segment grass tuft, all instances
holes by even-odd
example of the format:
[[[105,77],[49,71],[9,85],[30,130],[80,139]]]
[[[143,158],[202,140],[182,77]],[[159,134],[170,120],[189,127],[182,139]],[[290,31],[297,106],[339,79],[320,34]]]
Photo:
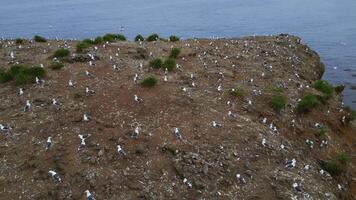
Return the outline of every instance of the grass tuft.
[[[57,49],[54,53],[52,57],[55,58],[53,57],[59,58],[66,57],[70,55],[70,51],[69,50],[64,48],[59,48],[61,49]]]
[[[52,61],[49,66],[50,68],[54,70],[58,70],[64,67],[64,64],[62,62],[56,61]]]
[[[15,80],[15,83],[18,85],[28,84],[34,82],[36,76],[41,78],[45,76],[46,75],[46,71],[42,68],[38,66],[27,67],[22,65],[13,65],[11,68],[6,71],[5,69],[0,70],[0,82],[2,83],[10,81]]]
[[[321,168],[329,173],[330,175],[335,176],[336,176],[340,175],[343,171],[342,166],[338,163],[335,161],[322,161],[321,164]]]
[[[163,63],[163,68],[168,70],[169,71],[173,71],[175,69],[176,63],[174,59],[170,58],[166,59]]]
[[[271,99],[270,104],[273,109],[277,112],[279,112],[284,108],[287,103],[287,97],[280,95],[276,96],[275,96]]]
[[[326,81],[324,80],[317,80],[313,85],[313,87],[324,94],[323,97],[323,99],[327,100],[334,96],[334,90],[333,86]]]
[[[299,103],[298,103],[296,108],[298,113],[304,113],[308,112],[312,109],[319,106],[321,104],[320,100],[320,96],[312,94],[309,94],[305,95]]]
[[[170,53],[169,58],[173,58],[176,59],[181,52],[181,49],[179,48],[173,48]]]
[[[155,58],[157,59],[152,60],[149,62],[149,66],[153,68],[158,69],[162,67],[163,67],[163,63],[161,59],[159,58]]]
[[[245,93],[245,90],[244,89],[240,87],[235,87],[237,88],[233,88],[230,93],[234,96],[237,97],[243,97]]]
[[[145,87],[152,87],[156,85],[157,81],[158,80],[154,77],[152,76],[148,76],[150,77],[147,77],[141,81],[141,85]]]
[[[44,37],[37,35],[35,35],[34,38],[35,41],[38,42],[47,42],[47,41]]]
[[[172,35],[169,37],[169,41],[173,42],[180,41],[180,38],[174,35]]]
[[[143,41],[146,39],[140,34],[138,34],[135,38],[134,40],[137,41]]]
[[[146,39],[147,42],[150,42],[159,40],[159,35],[157,34],[153,34],[149,35]]]
[[[18,38],[15,40],[15,44],[20,45],[18,44],[23,44],[23,40],[24,41],[22,38]]]

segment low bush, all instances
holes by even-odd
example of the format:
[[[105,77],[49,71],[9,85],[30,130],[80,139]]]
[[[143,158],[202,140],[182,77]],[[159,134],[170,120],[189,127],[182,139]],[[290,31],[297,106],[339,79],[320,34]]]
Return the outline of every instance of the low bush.
[[[46,71],[42,68],[38,66],[27,67],[22,65],[14,65],[8,70],[7,71],[3,69],[0,72],[0,82],[4,83],[12,80],[16,80],[15,81],[17,85],[21,85],[30,83],[34,82],[36,76],[41,78],[45,76],[46,75]]]
[[[64,67],[64,64],[62,62],[52,61],[49,66],[51,69],[56,70],[60,69]]]
[[[54,57],[59,58],[66,57],[70,55],[70,51],[69,50],[64,48],[59,48],[61,49],[57,49],[52,56],[54,59]]]
[[[326,135],[327,131],[328,130],[324,127],[320,127],[322,128],[318,129],[317,136],[320,137],[324,137]]]
[[[103,36],[103,40],[109,42],[114,42],[116,39],[116,35],[114,34],[106,34]]]
[[[297,105],[296,110],[297,108],[297,112],[301,113],[305,113],[310,111],[311,109],[316,107],[320,105],[321,104],[320,100],[320,96],[312,94],[306,94],[302,99]]]
[[[157,58],[153,60],[152,59],[149,63],[149,66],[156,69],[163,67],[163,63],[161,59]]]
[[[270,106],[277,112],[281,112],[279,111],[284,108],[287,103],[287,97],[279,95],[278,96],[274,96],[271,100],[270,102]]]
[[[243,97],[245,93],[245,90],[243,88],[237,87],[235,88],[233,88],[230,93],[234,96],[239,97]]]
[[[181,49],[179,48],[173,48],[170,53],[169,58],[173,58],[176,59],[180,53],[181,51]]]
[[[34,36],[34,41],[39,42],[47,42],[47,41],[44,37],[37,35]]]
[[[137,41],[144,41],[145,39],[143,36],[139,34],[139,35],[136,36],[134,40]]]
[[[326,81],[324,80],[317,80],[313,85],[313,87],[324,94],[323,98],[326,100],[330,99],[334,94],[334,90],[333,86]]]
[[[351,160],[350,156],[346,155],[348,154],[342,153],[340,154],[339,154],[337,158],[341,163],[345,165],[346,164],[348,164]]]
[[[96,37],[93,41],[92,44],[97,44],[95,45],[103,43],[104,41],[102,37],[100,36]]]
[[[176,63],[174,59],[170,58],[166,59],[163,63],[163,68],[168,70],[169,71],[173,71],[175,69],[176,65]]]
[[[159,35],[157,34],[153,34],[149,35],[146,39],[147,42],[157,41],[159,39]]]
[[[117,34],[116,37],[117,40],[121,41],[125,41],[128,39],[122,34]]]
[[[169,39],[171,42],[175,42],[180,40],[180,38],[174,35],[171,35],[169,38]]]
[[[79,53],[83,53],[85,50],[86,49],[92,46],[93,42],[93,41],[89,39],[85,39],[85,40],[78,42],[76,46],[76,52]]]
[[[345,88],[345,85],[341,84],[341,85],[336,86],[334,89],[337,94],[338,94],[342,93]]]
[[[147,77],[141,81],[141,85],[145,87],[152,87],[156,85],[157,81],[155,77],[151,76]]]
[[[17,38],[15,41],[15,42],[17,45],[22,44],[24,40],[21,38]]]
[[[336,176],[340,175],[343,171],[342,166],[338,163],[335,161],[322,161],[321,164],[321,168],[329,173],[330,175],[335,176]]]

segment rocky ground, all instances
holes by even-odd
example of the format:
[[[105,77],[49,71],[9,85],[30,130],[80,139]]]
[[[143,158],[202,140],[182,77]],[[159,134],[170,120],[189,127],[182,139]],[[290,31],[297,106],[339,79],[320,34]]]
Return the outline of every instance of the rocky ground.
[[[348,120],[350,114],[344,107],[339,93],[324,104],[305,114],[296,114],[295,107],[305,93],[321,94],[311,86],[313,82],[321,78],[324,68],[317,54],[301,42],[299,38],[287,35],[212,40],[202,39],[174,42],[116,42],[89,48],[87,53],[94,55],[93,66],[89,65],[90,58],[85,54],[79,55],[74,52],[77,41],[52,41],[41,43],[26,41],[20,46],[11,41],[5,40],[0,41],[0,67],[8,68],[15,63],[35,65],[43,64],[47,72],[44,85],[31,84],[23,86],[24,95],[17,95],[18,87],[14,82],[0,84],[0,124],[5,124],[11,128],[11,134],[0,134],[0,199],[86,199],[84,191],[89,190],[96,199],[356,199],[355,153],[356,147],[356,121],[342,120],[345,115]],[[167,58],[172,47],[180,47],[182,51],[176,62],[182,67],[167,73],[167,81],[164,81],[165,70],[149,68],[148,62],[154,58]],[[341,153],[350,155],[351,161],[344,165],[342,175],[332,176],[328,172],[321,173],[320,162],[336,160]],[[65,59],[65,67],[59,70],[53,70],[48,67],[50,55],[60,47],[68,47],[72,55]],[[277,92],[288,98],[287,106],[278,113],[270,107],[270,100]],[[151,75],[158,79],[157,85],[152,88],[145,88],[133,81],[136,72],[141,79]],[[77,134],[90,134],[83,149],[78,150],[81,141]],[[327,129],[325,138],[318,137],[316,122]],[[59,183],[49,175],[49,170],[55,170],[62,179]],[[241,96],[231,95],[231,88],[241,88]],[[286,160],[296,159],[295,167],[286,167]],[[46,140],[52,136],[53,146],[46,151]],[[32,107],[27,111],[23,111],[26,100],[30,100]],[[53,97],[61,103],[59,110],[52,105]],[[117,144],[126,151],[127,156],[117,153]],[[86,96],[85,86],[96,92],[92,95]],[[174,130],[177,126],[183,139],[177,139]],[[139,127],[139,136],[132,137],[135,127]],[[90,122],[83,122],[83,114],[88,114]],[[68,80],[76,81],[74,87],[68,87]],[[222,127],[212,127],[213,120],[220,123]],[[322,140],[329,142],[326,147],[320,148]],[[134,99],[135,94],[144,101],[137,103]],[[314,147],[306,143],[306,139],[314,142]],[[93,77],[85,76],[86,69]],[[115,63],[120,70],[112,70]],[[305,165],[311,165],[309,170],[305,169]],[[292,187],[294,183],[298,184],[297,188]]]

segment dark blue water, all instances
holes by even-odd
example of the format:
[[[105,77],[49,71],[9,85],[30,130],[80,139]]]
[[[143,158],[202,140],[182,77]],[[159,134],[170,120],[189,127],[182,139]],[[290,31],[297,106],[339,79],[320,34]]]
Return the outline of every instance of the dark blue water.
[[[218,36],[223,37],[232,37],[256,34],[260,35],[284,33],[291,33],[299,36],[315,50],[319,53],[327,68],[324,78],[335,84],[343,83],[347,85],[344,95],[344,102],[356,109],[356,90],[350,89],[353,84],[356,88],[356,0],[220,0],[216,1],[208,0],[180,0],[176,1],[164,0],[145,1],[141,0],[43,0],[0,0],[0,37],[12,38],[19,37],[26,37],[30,38],[37,34],[52,38],[56,37],[63,38],[81,38],[92,37],[110,32],[119,32],[122,25],[124,29],[124,34],[132,38],[138,33],[145,34],[156,32],[163,36],[174,34],[185,38]]]

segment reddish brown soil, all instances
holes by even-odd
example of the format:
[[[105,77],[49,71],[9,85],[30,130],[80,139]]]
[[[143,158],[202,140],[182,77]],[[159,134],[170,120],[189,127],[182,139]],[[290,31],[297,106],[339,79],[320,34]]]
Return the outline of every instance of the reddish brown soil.
[[[47,71],[46,83],[43,87],[34,84],[23,86],[25,95],[17,96],[17,87],[13,81],[0,85],[0,123],[9,125],[12,129],[12,136],[0,135],[0,199],[85,199],[84,191],[89,189],[97,199],[289,199],[293,197],[308,199],[354,199],[356,194],[355,157],[345,166],[342,175],[333,177],[319,174],[321,161],[335,160],[340,153],[356,155],[355,121],[342,123],[342,116],[349,116],[341,104],[341,97],[337,95],[309,113],[300,115],[295,112],[297,100],[307,93],[320,94],[310,85],[322,76],[323,66],[317,54],[299,42],[299,38],[286,35],[213,40],[189,40],[175,43],[155,42],[140,44],[132,42],[119,42],[88,49],[90,53],[97,55],[100,59],[92,67],[86,62],[65,63],[64,69],[54,70],[48,69],[49,57],[59,46],[63,46],[66,41],[51,41],[47,43],[24,43],[21,49],[11,41],[0,41],[0,67],[9,68],[14,62],[9,55],[11,50],[15,52],[15,61],[25,64],[44,64]],[[182,67],[182,72],[176,70],[167,74],[168,82],[163,82],[164,70],[151,69],[147,64],[155,57],[166,58],[172,46],[179,47],[183,50],[177,61]],[[277,94],[274,90],[281,85],[285,85],[281,93],[288,98],[288,106],[277,114],[270,106],[270,99]],[[133,82],[135,72],[142,78],[152,75],[158,79],[157,85],[152,88],[145,88]],[[328,148],[318,148],[322,138],[316,136],[315,122],[323,124],[328,130],[325,138],[329,143]],[[92,134],[84,150],[78,151],[80,133]],[[57,184],[47,173],[51,169],[56,170],[63,180]],[[228,90],[239,86],[246,92],[240,97],[232,96]],[[137,59],[139,47],[154,55],[147,59]],[[297,159],[296,168],[286,169],[284,165],[285,159]],[[47,153],[44,147],[48,136],[52,136],[54,145]],[[138,123],[142,130],[138,138],[130,138],[134,128]],[[291,185],[296,182],[301,184],[303,194],[294,192]],[[22,109],[26,100],[31,100],[33,108],[25,113]],[[115,149],[119,143],[126,151],[128,156],[120,156]],[[62,103],[60,110],[56,110],[51,103],[52,97]],[[183,140],[178,140],[173,133],[174,127],[179,127]],[[235,174],[242,174],[247,184],[238,184]],[[268,126],[272,122],[278,129],[278,134],[272,134]],[[85,85],[96,91],[88,98],[85,93]],[[76,41],[67,41],[74,57]],[[190,73],[195,75],[197,87],[191,87]],[[87,123],[81,120],[85,112],[93,119]],[[305,143],[306,139],[313,140],[315,148],[310,149]],[[77,82],[74,88],[67,87],[69,78]],[[210,124],[215,120],[222,124],[222,128],[215,128]],[[134,93],[144,100],[140,104],[134,101]],[[235,119],[227,115],[229,109],[238,115]],[[191,189],[183,182],[184,177],[193,184]],[[308,171],[303,170],[303,164],[309,164],[313,167]],[[261,145],[262,138],[266,138],[269,148]],[[113,71],[112,63],[119,65],[120,71]],[[287,151],[280,148],[281,143],[290,146]],[[347,191],[339,191],[337,184],[345,186]],[[95,77],[86,77],[85,70],[90,71]],[[223,92],[216,91],[220,80]],[[267,117],[267,125],[260,122],[262,117]],[[254,95],[252,90],[261,90],[261,95]],[[143,62],[142,71],[137,67]],[[182,91],[181,87],[187,87],[187,92]],[[248,106],[248,100],[252,100],[252,105]],[[294,118],[295,126],[290,125]],[[233,105],[226,105],[229,100]],[[108,60],[111,54],[113,61]],[[253,83],[247,83],[253,78]]]

